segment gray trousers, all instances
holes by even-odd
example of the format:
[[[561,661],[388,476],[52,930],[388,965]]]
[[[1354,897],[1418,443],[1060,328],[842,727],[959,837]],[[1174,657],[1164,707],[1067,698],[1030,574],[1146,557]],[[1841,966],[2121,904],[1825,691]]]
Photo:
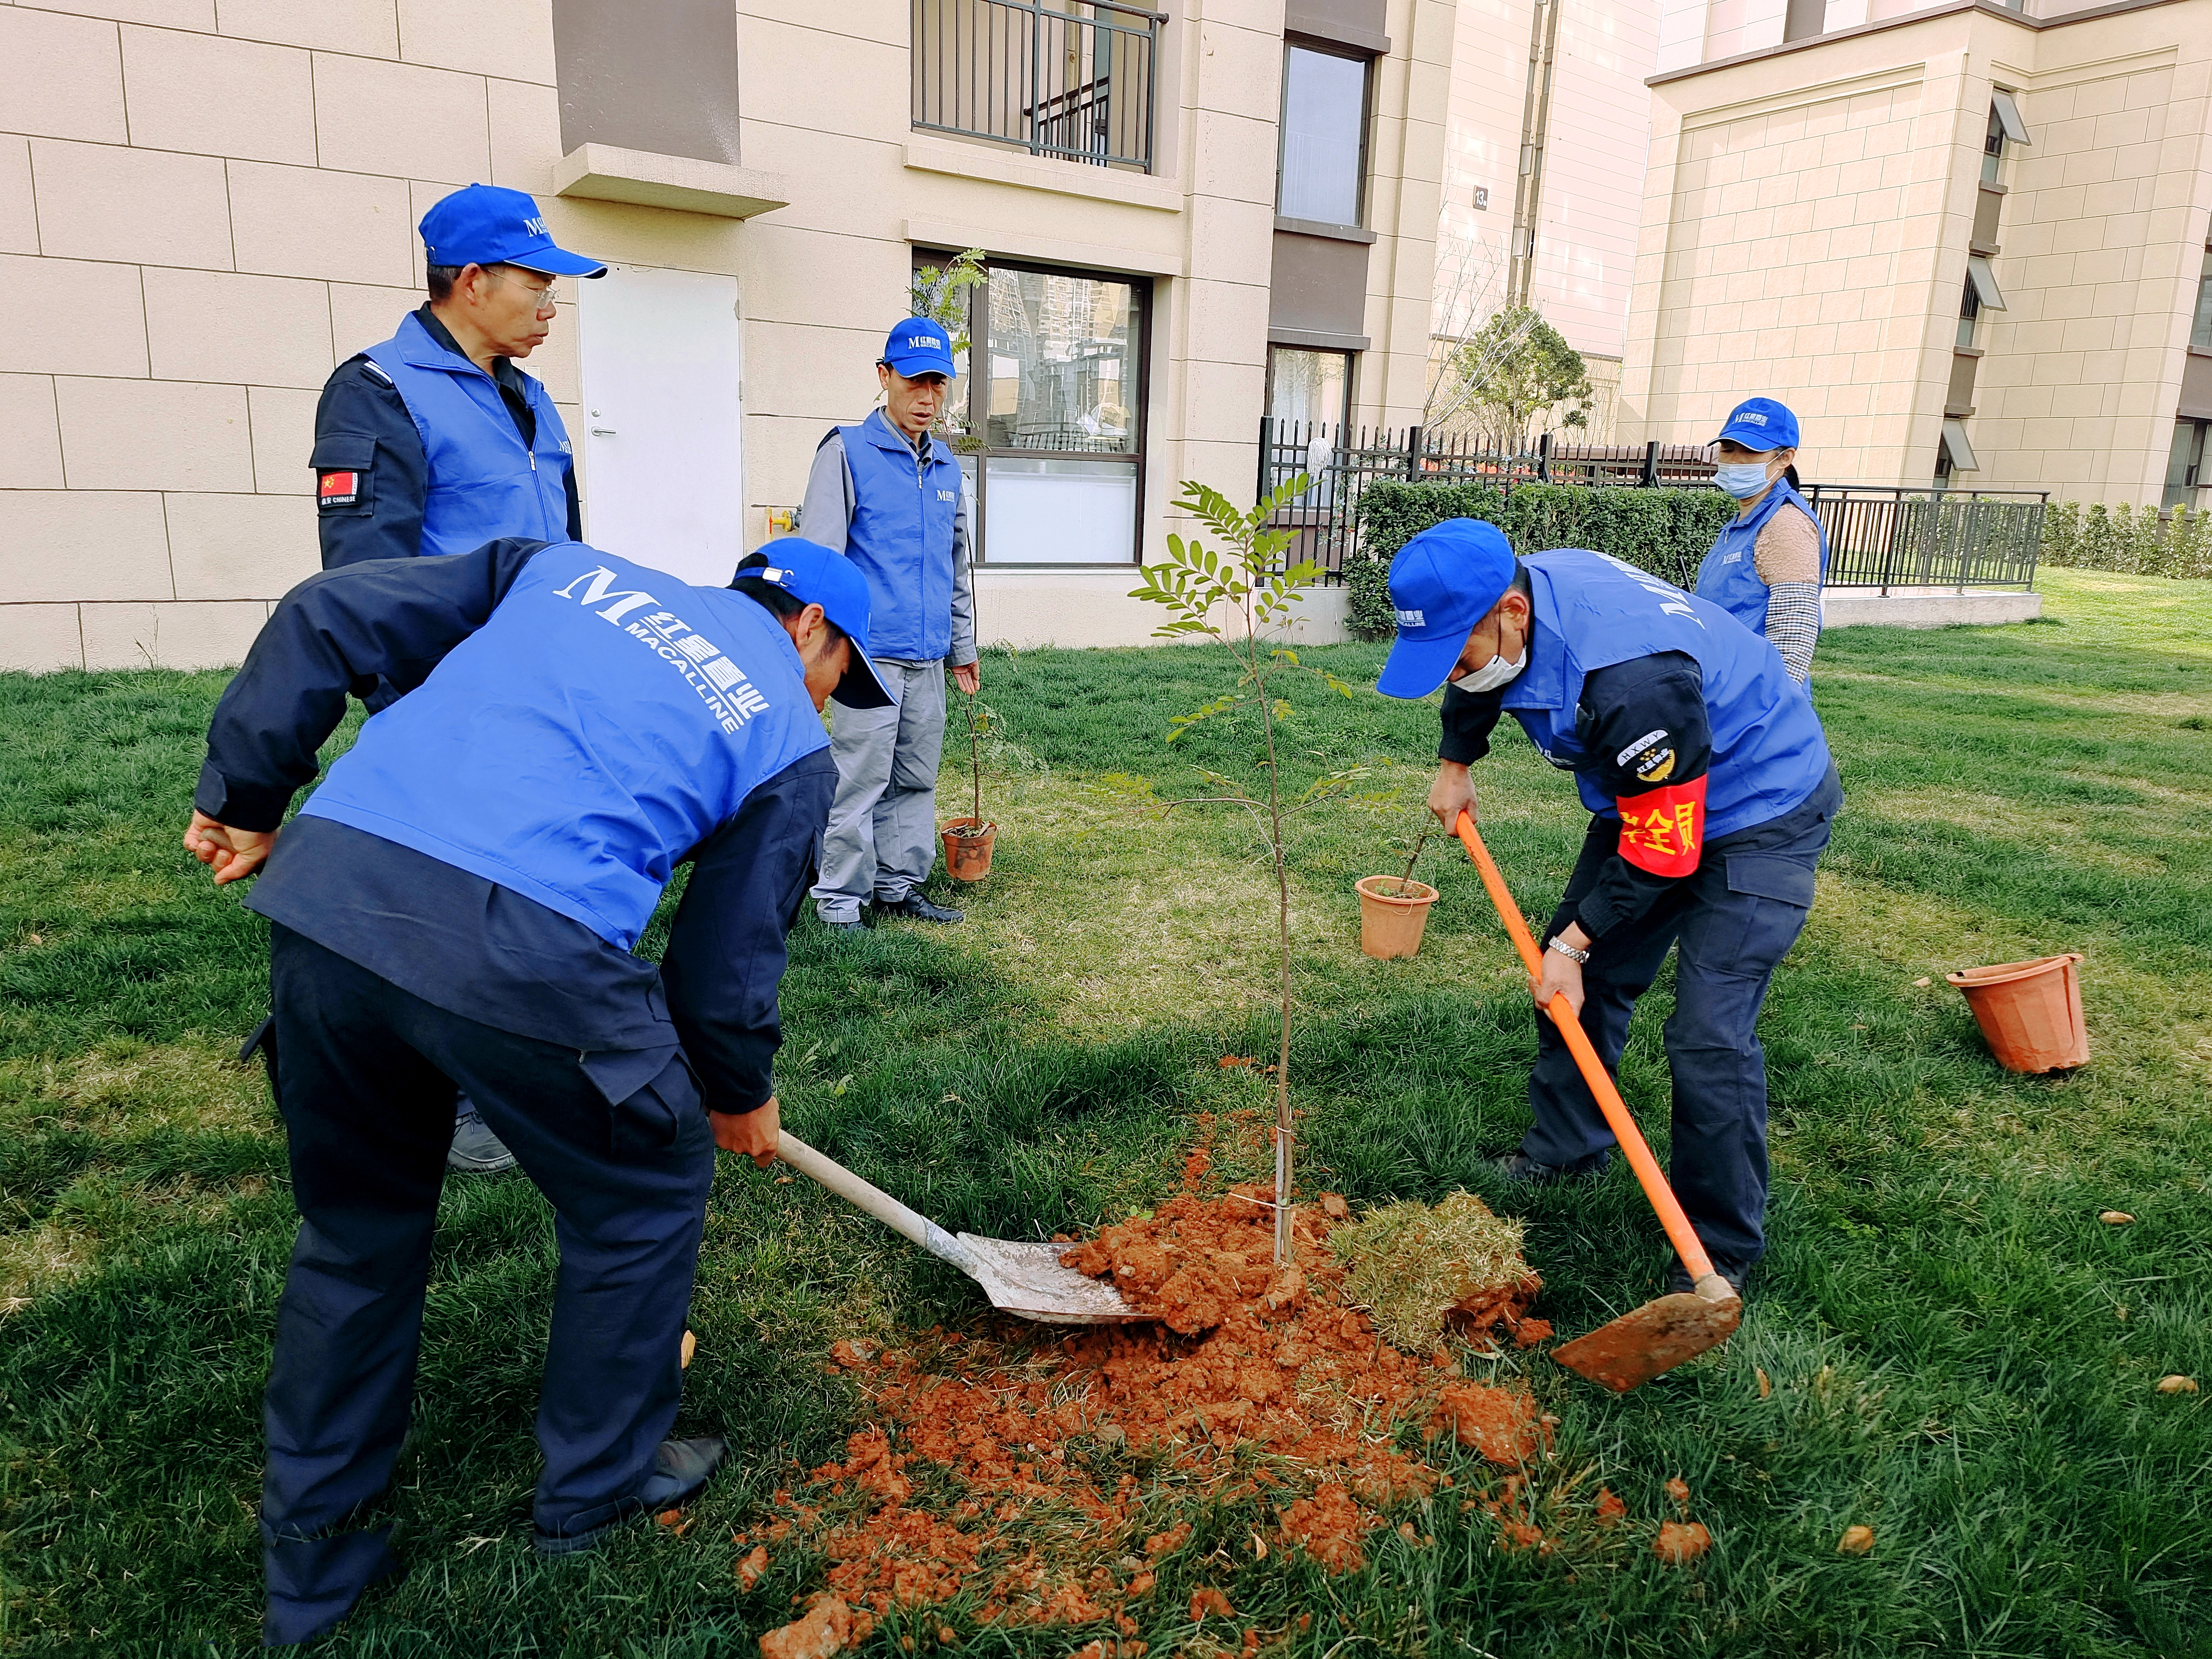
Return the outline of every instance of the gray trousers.
[[[873,659],[888,689],[897,700],[895,707],[860,711],[833,704],[830,751],[840,777],[824,837],[819,882],[811,891],[824,921],[854,921],[871,894],[880,902],[896,903],[927,878],[938,852],[933,798],[945,722],[945,669],[941,659],[920,662],[878,659]]]

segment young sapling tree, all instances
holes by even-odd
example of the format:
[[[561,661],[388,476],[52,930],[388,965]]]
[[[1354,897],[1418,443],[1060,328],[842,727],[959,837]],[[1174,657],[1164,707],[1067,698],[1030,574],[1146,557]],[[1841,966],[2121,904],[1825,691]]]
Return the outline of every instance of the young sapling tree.
[[[1213,804],[1237,806],[1251,813],[1270,858],[1276,891],[1276,959],[1279,1026],[1275,1079],[1274,1259],[1279,1267],[1290,1261],[1295,1140],[1291,1090],[1291,1049],[1293,1003],[1287,835],[1293,816],[1339,794],[1367,772],[1358,767],[1323,775],[1293,799],[1286,798],[1280,776],[1277,727],[1291,714],[1277,687],[1286,673],[1311,673],[1348,698],[1353,689],[1328,671],[1306,667],[1282,641],[1302,591],[1324,574],[1312,561],[1286,562],[1292,532],[1268,527],[1279,511],[1306,493],[1313,481],[1304,473],[1283,483],[1248,511],[1240,511],[1219,491],[1187,479],[1176,503],[1213,533],[1220,550],[1171,533],[1166,557],[1143,567],[1144,585],[1131,594],[1172,612],[1155,637],[1209,639],[1224,648],[1236,672],[1231,686],[1194,711],[1172,719],[1167,740],[1174,743],[1203,722],[1241,716],[1256,723],[1265,744],[1257,778],[1240,779],[1199,768],[1213,793],[1160,803],[1169,806]]]

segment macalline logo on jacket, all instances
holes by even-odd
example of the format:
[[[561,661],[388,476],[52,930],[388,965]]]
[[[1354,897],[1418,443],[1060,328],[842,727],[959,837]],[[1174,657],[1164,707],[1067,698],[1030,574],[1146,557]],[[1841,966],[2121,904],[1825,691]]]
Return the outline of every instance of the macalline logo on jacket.
[[[508,888],[582,923],[621,950],[634,947],[678,862],[733,815],[756,787],[829,744],[789,635],[769,611],[739,593],[696,586],[576,543],[556,543],[533,556],[484,626],[452,651],[420,688],[371,718],[303,810],[391,840]]]

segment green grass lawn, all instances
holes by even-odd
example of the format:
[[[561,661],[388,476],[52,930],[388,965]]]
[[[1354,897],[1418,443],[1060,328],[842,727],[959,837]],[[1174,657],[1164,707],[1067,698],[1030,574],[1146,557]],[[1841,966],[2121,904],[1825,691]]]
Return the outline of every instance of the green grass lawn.
[[[1252,1517],[1205,1506],[1140,1615],[1156,1656],[1233,1651],[1184,1617],[1194,1585],[1218,1584],[1273,1650],[1301,1655],[2212,1655],[2212,1395],[2158,1395],[2166,1373],[2212,1374],[2212,585],[2053,570],[2045,623],[1981,630],[1845,629],[1823,640],[1814,686],[1850,795],[1808,931],[1780,973],[1762,1027],[1773,1083],[1773,1240],[1741,1330],[1724,1350],[1618,1400],[1528,1354],[1510,1360],[1560,1420],[1548,1481],[1624,1495],[1635,1523],[1540,1559],[1498,1550],[1494,1521],[1445,1502],[1344,1578],[1243,1547]],[[0,678],[0,1650],[242,1650],[258,1634],[258,1392],[291,1230],[282,1134],[259,1076],[230,1057],[265,1008],[264,929],[178,846],[220,672]],[[789,1126],[950,1226],[1031,1237],[1115,1218],[1171,1189],[1198,1112],[1260,1103],[1263,1080],[1215,1063],[1266,1044],[1270,884],[1243,826],[1225,817],[1133,814],[1118,773],[1175,788],[1250,758],[1250,739],[1209,728],[1168,749],[1165,720],[1221,689],[1216,663],[1176,648],[988,655],[986,694],[1018,744],[987,776],[999,859],[958,930],[796,935],[779,1083]],[[750,1595],[732,1577],[731,1538],[795,1472],[841,1451],[861,1402],[822,1362],[839,1337],[987,1322],[972,1286],[815,1189],[725,1162],[711,1206],[683,1430],[729,1435],[738,1452],[684,1536],[640,1528],[595,1558],[544,1564],[530,1553],[531,1419],[554,1260],[550,1212],[522,1178],[455,1182],[444,1199],[413,1438],[391,1501],[411,1576],[368,1602],[327,1649],[352,1655],[742,1655],[823,1577],[821,1559],[787,1549]],[[1658,1290],[1664,1245],[1629,1176],[1508,1200],[1480,1160],[1518,1139],[1535,1021],[1517,965],[1463,856],[1431,846],[1420,872],[1443,889],[1418,959],[1379,964],[1358,954],[1352,881],[1402,862],[1434,750],[1435,709],[1314,687],[1293,690],[1291,772],[1370,765],[1369,800],[1312,813],[1296,860],[1300,1023],[1293,1069],[1312,1182],[1369,1201],[1474,1189],[1527,1218],[1547,1316],[1577,1334]],[[2079,949],[2094,1058],[2069,1079],[2026,1080],[1994,1066],[1945,970]],[[1572,791],[1514,732],[1479,770],[1491,843],[1530,913],[1548,912],[1581,834]],[[1663,978],[1640,1016],[1622,1081],[1664,1157]],[[1695,1569],[1662,1567],[1647,1547],[1677,1474],[1717,1544]],[[1058,1659],[1104,1630],[983,1631],[952,1607],[960,1650]],[[1379,647],[1312,653],[1370,685]],[[1877,1532],[1863,1559],[1835,1549],[1850,1523]]]

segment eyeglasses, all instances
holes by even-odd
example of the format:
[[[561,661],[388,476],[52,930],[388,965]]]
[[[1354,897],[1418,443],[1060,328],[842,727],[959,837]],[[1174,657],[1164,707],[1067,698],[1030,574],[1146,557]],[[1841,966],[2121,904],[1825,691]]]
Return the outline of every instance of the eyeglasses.
[[[549,314],[556,309],[560,297],[553,283],[549,281],[541,287],[535,284],[508,275],[506,271],[495,269],[489,272],[495,282],[508,283],[523,289],[536,296],[538,312],[541,314]]]

